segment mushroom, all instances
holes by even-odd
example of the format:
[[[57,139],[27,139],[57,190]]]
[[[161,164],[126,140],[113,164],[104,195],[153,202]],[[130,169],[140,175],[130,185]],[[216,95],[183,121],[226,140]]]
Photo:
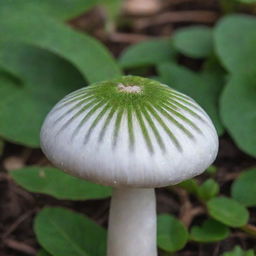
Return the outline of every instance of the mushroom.
[[[218,149],[218,137],[215,129],[210,119],[203,109],[191,98],[159,82],[136,76],[124,76],[110,81],[99,82],[76,91],[68,95],[55,106],[48,115],[41,130],[41,145],[43,151],[51,162],[68,173],[100,184],[114,187],[110,211],[108,234],[108,243],[107,256],[157,256],[156,235],[156,205],[154,188],[172,185],[191,178],[202,173],[215,159]]]

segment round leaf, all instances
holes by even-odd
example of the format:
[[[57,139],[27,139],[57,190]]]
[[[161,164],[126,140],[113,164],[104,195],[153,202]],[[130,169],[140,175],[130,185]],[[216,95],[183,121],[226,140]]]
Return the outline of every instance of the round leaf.
[[[133,45],[127,48],[122,54],[119,61],[120,65],[124,68],[130,68],[148,66],[155,65],[159,63],[169,61],[175,57],[176,51],[174,50],[170,40],[162,39],[156,39],[154,40],[150,40],[141,42]]]
[[[23,10],[12,8],[8,11],[0,8],[0,14],[1,32],[5,35],[0,41],[8,42],[11,41],[18,41],[46,49],[58,55],[72,63],[90,83],[116,77],[121,75],[120,69],[110,54],[101,43],[84,33],[78,32],[50,17],[48,17],[38,12],[34,12],[33,15],[25,9]]]
[[[256,0],[238,0],[239,2],[247,4],[251,4],[256,3]]]
[[[43,0],[45,1],[37,0],[21,0],[23,1],[17,0],[10,0],[1,2],[1,9],[11,10],[12,9],[25,10],[29,13],[39,12],[59,19],[70,19],[79,15],[83,13],[93,6],[97,4],[99,0],[71,0],[73,1],[67,0]]]
[[[212,219],[210,219],[203,222],[202,226],[193,226],[191,230],[191,234],[190,235],[191,239],[197,242],[215,242],[220,241],[225,239],[229,236],[230,232],[227,226],[224,225],[219,222]]]
[[[246,208],[238,202],[232,199],[224,197],[217,197],[219,198],[214,198],[207,202],[207,206],[210,216],[215,219],[222,223],[226,224],[227,226],[234,227],[241,227],[245,225],[248,221],[249,217],[249,214]]]
[[[177,219],[175,217],[168,215],[164,214],[158,216],[157,225],[158,225],[157,238],[158,247],[165,251],[170,252],[174,252],[179,250],[183,248],[187,242],[188,240],[188,233],[186,229],[182,223]]]
[[[184,181],[178,184],[178,186],[184,189],[188,192],[192,194],[195,194],[196,196],[199,186],[197,180],[193,179],[189,179],[189,180]]]
[[[62,256],[102,256],[106,254],[106,231],[86,217],[80,214],[61,208],[45,208],[40,212],[38,213],[35,219],[34,228],[36,235],[38,241],[43,248],[51,254],[55,256],[61,255]]]
[[[111,188],[91,183],[82,179],[71,176],[55,168],[39,167],[33,166],[35,167],[28,167],[13,171],[9,172],[15,182],[26,189],[31,192],[41,193],[50,195],[59,199],[80,200],[105,198],[111,196]]]
[[[203,58],[209,56],[213,51],[213,36],[212,29],[208,27],[204,26],[191,26],[193,27],[183,28],[178,30],[175,34],[173,39],[175,48],[178,50],[183,54],[190,57],[195,58]]]
[[[255,256],[255,254],[253,250],[247,250],[247,251],[242,249],[240,246],[236,246],[232,251],[224,253],[224,254],[221,255],[224,256]]]
[[[256,206],[256,185],[255,187],[256,181],[256,167],[252,169],[247,171],[243,173],[236,179],[232,185],[231,193],[233,198],[234,198],[242,204],[248,207],[252,206]]]
[[[221,99],[221,116],[224,123],[230,134],[237,144],[240,149],[253,156],[256,156],[256,138],[255,134],[256,128],[256,85],[255,74],[243,73],[233,75],[224,90]],[[256,67],[256,61],[255,64]]]
[[[256,52],[255,48],[256,36],[256,18],[252,16],[246,15],[231,15],[225,17],[221,19],[215,30],[215,41],[217,52],[222,62],[228,70],[234,73],[239,72],[256,72]]]
[[[198,188],[197,193],[198,196],[201,200],[206,201],[214,197],[218,194],[220,189],[218,183],[212,179],[208,179]]]
[[[0,44],[1,48],[0,53],[0,64],[23,80],[24,84],[19,84],[7,77],[2,75],[0,77],[0,93],[1,97],[0,104],[0,134],[8,140],[18,143],[33,147],[39,147],[39,134],[42,123],[46,115],[58,100],[73,90],[80,88],[85,82],[79,72],[69,63],[49,52],[37,48],[14,42],[4,43]]]

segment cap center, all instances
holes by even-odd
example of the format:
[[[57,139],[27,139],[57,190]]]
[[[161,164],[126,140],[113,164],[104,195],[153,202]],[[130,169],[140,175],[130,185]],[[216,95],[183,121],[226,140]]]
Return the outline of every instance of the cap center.
[[[120,92],[133,93],[138,93],[142,92],[142,88],[140,86],[134,85],[125,86],[124,84],[120,83],[119,83],[117,87]]]

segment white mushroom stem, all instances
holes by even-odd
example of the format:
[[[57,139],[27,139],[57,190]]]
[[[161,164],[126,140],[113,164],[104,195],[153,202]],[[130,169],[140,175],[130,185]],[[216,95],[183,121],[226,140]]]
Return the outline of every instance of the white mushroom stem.
[[[108,232],[108,247],[107,256],[157,256],[156,235],[156,208],[155,193],[154,189],[138,189],[129,188],[125,189],[114,189],[111,203]]]

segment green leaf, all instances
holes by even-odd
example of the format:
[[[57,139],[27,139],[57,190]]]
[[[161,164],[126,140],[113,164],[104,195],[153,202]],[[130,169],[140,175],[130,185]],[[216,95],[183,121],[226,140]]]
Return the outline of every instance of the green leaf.
[[[25,84],[20,84],[4,74],[0,72],[0,135],[7,140],[33,147],[39,147],[39,134],[42,123],[46,115],[56,102],[70,92],[77,89],[85,84],[84,80],[78,71],[66,61],[49,52],[33,47],[26,46],[19,43],[13,43],[9,42],[8,44],[0,44],[2,47],[0,51],[0,64],[7,70],[22,78]]]
[[[164,62],[169,61],[175,58],[176,52],[173,48],[171,41],[167,39],[153,39],[155,40],[150,40],[141,42],[133,45],[129,47],[124,51],[120,57],[119,62],[122,68],[133,68],[145,66],[151,66]]]
[[[219,192],[220,188],[218,184],[215,180],[211,179],[207,179],[202,185],[200,185],[197,191],[197,194],[199,198],[203,201],[207,201],[212,198],[216,196]]]
[[[59,199],[77,200],[96,199],[105,198],[111,196],[111,188],[91,183],[82,179],[71,176],[67,174],[62,171],[55,168],[41,167],[27,167],[10,172],[11,177],[21,186],[31,192],[41,193],[50,195]]]
[[[190,57],[195,58],[203,58],[208,56],[212,54],[213,52],[213,33],[211,28],[204,26],[191,26],[191,27],[179,29],[175,34],[173,39],[174,45],[176,48],[178,50],[183,54]]]
[[[212,219],[207,219],[209,220],[204,221],[202,225],[203,226],[194,226],[192,227],[190,237],[193,241],[205,243],[211,242],[215,242],[220,241],[225,239],[229,236],[230,232],[228,227],[224,225],[219,222]]]
[[[247,207],[249,207],[256,206],[256,185],[255,187],[256,181],[256,167],[245,172],[244,172],[234,181],[232,185],[231,190],[232,197]]]
[[[248,73],[253,72],[255,75],[256,69],[256,52],[255,48],[256,38],[256,20],[253,16],[245,15],[231,15],[223,18],[219,23],[216,28],[215,35],[215,39],[216,49],[219,56],[222,62],[226,68],[230,71],[234,73],[241,72],[246,72]]]
[[[219,135],[223,133],[223,127],[221,123],[218,111],[218,105],[219,97],[222,87],[222,81],[223,77],[218,73],[210,72],[206,71],[203,73],[198,74],[189,70],[184,67],[175,64],[169,63],[164,63],[159,65],[158,66],[158,70],[162,81],[163,81],[171,87],[180,91],[190,96],[200,104],[206,111],[212,119],[217,130]]]
[[[85,78],[91,83],[119,76],[121,75],[120,69],[108,51],[96,40],[84,33],[77,32],[65,25],[49,17],[35,13],[32,15],[25,10],[23,12],[18,9],[13,10],[9,12],[3,12],[0,8],[0,13],[1,33],[5,35],[1,40],[4,41],[19,41],[33,45],[50,51],[70,61],[74,66],[78,68]]]
[[[43,0],[45,1],[37,0],[21,0],[23,1],[17,0],[6,0],[1,3],[1,9],[6,12],[11,11],[15,9],[23,11],[25,10],[28,13],[32,14],[35,12],[39,12],[45,15],[48,15],[60,19],[66,20],[77,16],[83,13],[95,5],[100,1],[98,0],[71,0],[73,1],[67,0]]]
[[[256,0],[236,0],[242,3],[249,4],[251,4],[256,3]]]
[[[207,208],[211,217],[228,226],[233,227],[241,227],[245,225],[248,221],[249,217],[249,213],[247,209],[242,205],[238,202],[233,199],[224,197],[217,197],[219,198],[214,198],[207,202]]]
[[[177,186],[178,186],[184,189],[188,192],[192,194],[195,194],[196,196],[199,186],[197,180],[193,179],[189,179],[189,180],[184,181],[178,184]]]
[[[54,256],[101,256],[105,255],[106,247],[106,231],[88,218],[82,215],[63,208],[59,208],[45,208],[37,214],[34,225],[34,229],[38,241],[42,247]]]
[[[51,256],[48,252],[42,249],[37,253],[37,255],[35,256]]]
[[[255,256],[255,254],[253,250],[246,250],[248,251],[241,249],[241,247],[240,246],[236,246],[232,251],[224,253],[224,254],[221,255],[224,256]]]
[[[217,172],[217,167],[213,165],[212,165],[208,167],[206,171],[206,173],[207,173],[212,176],[214,176]]]
[[[256,74],[251,73],[239,73],[233,75],[227,84],[223,92],[220,103],[221,107],[221,116],[224,123],[231,136],[235,141],[239,148],[245,152],[253,156],[256,156],[256,138],[255,134],[256,128],[256,79]],[[256,67],[256,61],[255,64]]]
[[[158,216],[157,224],[158,228],[157,235],[157,241],[159,248],[160,248],[165,251],[172,252],[178,251],[184,247],[188,240],[188,232],[184,226],[179,220],[172,216],[165,214],[163,214]]]

